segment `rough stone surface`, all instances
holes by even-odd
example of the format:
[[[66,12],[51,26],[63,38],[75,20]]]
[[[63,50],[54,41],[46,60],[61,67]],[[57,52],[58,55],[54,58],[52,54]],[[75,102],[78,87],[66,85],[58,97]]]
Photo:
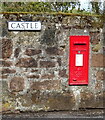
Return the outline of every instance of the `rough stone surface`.
[[[8,74],[9,72],[9,74],[17,72],[15,71],[17,70],[6,68],[4,69],[2,69],[1,73],[4,74]]]
[[[105,72],[103,71],[98,71],[96,74],[96,79],[99,80],[104,80],[105,78],[104,79]]]
[[[59,76],[62,77],[66,77],[67,79],[68,76],[65,69],[59,71]]]
[[[39,77],[39,75],[29,75],[26,77],[30,78],[34,78],[38,79]]]
[[[13,64],[12,63],[11,61],[6,61],[2,60],[1,62],[0,60],[0,66],[5,67],[9,67]]]
[[[15,77],[11,79],[10,84],[10,90],[13,92],[18,92],[23,90],[24,88],[24,79],[21,77]]]
[[[95,45],[99,43],[100,39],[100,32],[99,31],[97,32],[90,32],[90,39],[92,44]]]
[[[57,61],[60,67],[62,64],[61,58],[57,58],[59,59]]]
[[[54,74],[46,74],[42,75],[41,79],[53,79],[54,78]]]
[[[0,79],[5,79],[9,76],[7,75],[2,75],[1,74]]]
[[[0,60],[0,70],[2,74],[0,75],[0,79],[2,79],[3,85],[3,110],[6,111],[15,112],[16,110],[21,111],[36,111],[71,110],[79,110],[79,108],[104,108],[102,103],[105,89],[104,88],[104,82],[103,71],[105,71],[105,63],[104,65],[105,57],[104,43],[105,30],[99,27],[101,24],[96,24],[99,19],[95,17],[81,16],[83,17],[77,16],[62,16],[56,15],[58,16],[48,15],[28,15],[24,16],[23,14],[19,15],[11,14],[0,16],[0,20],[3,16],[3,26],[2,46],[2,52],[3,56]],[[68,85],[69,75],[69,58],[69,50],[70,46],[69,42],[69,38],[72,32],[78,34],[80,33],[80,31],[85,29],[86,27],[89,32],[90,38],[90,50],[89,83],[87,86],[81,85],[83,86],[73,86]],[[19,21],[27,20],[27,17],[34,21],[41,21],[42,25],[41,31],[8,31],[7,25],[4,25],[8,21],[14,20]]]
[[[13,46],[12,40],[5,38],[3,38],[2,41],[2,57],[5,58],[10,58],[11,54],[12,54],[12,50]]]
[[[39,71],[37,70],[32,69],[31,72],[34,72],[32,73],[37,72]]]
[[[57,43],[57,39],[55,35],[56,31],[56,30],[55,26],[51,26],[51,24],[48,28],[47,26],[42,36],[40,42],[41,40],[41,44],[45,44],[49,46],[55,45]]]
[[[95,89],[97,93],[99,93],[103,91],[103,86],[104,88],[103,84],[103,80],[97,80],[95,85]]]
[[[61,81],[59,80],[53,80],[55,81],[51,80],[46,80],[42,82],[37,81],[39,82],[32,82],[31,85],[31,89],[34,90],[59,90],[60,89]]]
[[[57,47],[49,47],[46,49],[46,53],[50,55],[63,55],[63,50],[58,49]]]
[[[35,59],[31,58],[20,58],[18,62],[17,61],[16,66],[21,67],[26,67],[24,68],[31,67],[37,67],[37,61],[36,63]]]
[[[20,52],[21,52],[21,49],[19,47],[15,49],[14,53],[14,57],[18,58],[16,57],[18,57]]]
[[[26,55],[31,56],[36,55],[41,53],[41,50],[33,49],[31,48],[29,49],[30,48],[26,49],[25,53]]]
[[[103,67],[104,66],[104,62],[105,56],[102,55],[104,54],[93,54],[92,57],[92,66],[95,67]]]
[[[49,110],[71,110],[69,109],[74,108],[75,104],[75,100],[73,95],[72,97],[72,93],[65,93],[61,94],[57,93],[59,94],[55,94],[48,98],[47,101],[47,105],[49,108]]]
[[[47,68],[50,67],[55,67],[55,62],[49,61],[40,61],[40,65],[41,69],[43,67]]]
[[[98,93],[100,94],[96,97],[93,95],[95,94],[89,91],[84,92],[86,93],[81,93],[81,101],[80,108],[103,108],[103,93]]]
[[[25,107],[32,107],[33,104],[31,98],[32,95],[30,93],[26,93],[28,94],[21,95],[18,97],[19,101],[20,103],[21,101],[22,106]]]

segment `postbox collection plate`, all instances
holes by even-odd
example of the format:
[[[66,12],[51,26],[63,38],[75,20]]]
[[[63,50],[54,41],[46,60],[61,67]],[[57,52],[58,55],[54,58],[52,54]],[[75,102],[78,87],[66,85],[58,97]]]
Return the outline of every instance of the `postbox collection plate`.
[[[89,41],[90,37],[87,35],[76,36],[72,35],[74,36],[70,36],[70,47],[69,54],[70,52],[69,59],[69,85],[87,85],[89,80],[88,81],[89,75]]]

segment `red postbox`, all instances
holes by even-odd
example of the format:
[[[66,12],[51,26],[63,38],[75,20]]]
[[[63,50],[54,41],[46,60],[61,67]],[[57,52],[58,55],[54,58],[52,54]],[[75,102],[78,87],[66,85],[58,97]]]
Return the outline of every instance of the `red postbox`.
[[[86,85],[88,84],[88,80],[89,74],[88,76],[89,70],[89,36],[87,35],[82,35],[80,36],[70,36],[70,53],[69,57],[70,55],[69,62],[69,85]]]

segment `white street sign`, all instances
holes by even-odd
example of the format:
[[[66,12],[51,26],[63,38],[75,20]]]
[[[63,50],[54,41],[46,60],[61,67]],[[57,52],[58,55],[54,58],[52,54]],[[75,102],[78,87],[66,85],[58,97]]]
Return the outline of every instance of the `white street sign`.
[[[40,21],[36,22],[26,21],[28,22],[24,21],[20,22],[21,21],[9,21],[8,24],[8,30],[19,30],[17,31],[24,30],[41,30],[41,22]]]

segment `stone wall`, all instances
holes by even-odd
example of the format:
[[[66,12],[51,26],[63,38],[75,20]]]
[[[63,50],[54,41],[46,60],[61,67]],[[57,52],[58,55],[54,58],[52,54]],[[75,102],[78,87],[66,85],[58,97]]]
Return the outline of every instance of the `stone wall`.
[[[103,46],[103,30],[101,25],[97,24],[98,18],[73,16],[65,16],[57,15],[59,16],[47,15],[17,15],[12,14],[8,15],[1,15],[2,23],[1,28],[2,26],[2,37],[0,38],[2,41],[2,58],[0,58],[0,70],[2,74],[0,75],[2,86],[2,103],[3,103],[2,107],[4,112],[8,111],[13,112],[18,111],[16,110],[23,111],[37,111],[44,110],[42,111],[64,110],[77,110],[81,108],[85,109],[88,108],[103,108],[103,93],[104,89],[103,86],[104,78],[103,76],[105,72],[103,61],[104,58],[103,49],[105,53],[105,49]],[[69,47],[69,38],[71,30],[77,30],[79,29],[84,30],[85,28],[89,31],[90,39],[90,59],[89,78],[89,82],[88,86],[68,86],[68,77],[69,69],[68,71]],[[42,25],[41,31],[8,31],[7,25],[7,21],[16,21],[23,21],[21,20],[29,21],[41,21]]]

